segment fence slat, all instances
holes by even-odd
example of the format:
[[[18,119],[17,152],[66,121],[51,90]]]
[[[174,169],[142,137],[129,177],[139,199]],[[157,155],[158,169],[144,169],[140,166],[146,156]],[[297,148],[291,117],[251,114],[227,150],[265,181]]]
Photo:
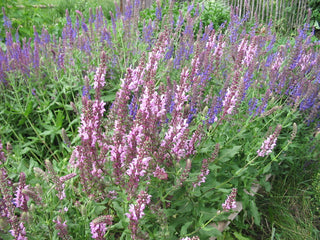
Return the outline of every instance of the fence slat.
[[[291,2],[290,11],[291,11],[288,17],[288,25],[291,26],[293,25],[293,18],[296,11],[298,9],[297,6],[294,5],[294,1],[292,0]]]
[[[264,19],[265,15],[264,17],[265,13],[265,1],[261,1],[262,7],[261,13],[261,17],[262,21],[265,21],[265,17]]]
[[[296,26],[298,26],[302,24],[304,19],[305,14],[306,16],[307,10],[307,3],[305,2],[303,3],[302,3],[300,8],[300,12],[298,16],[299,16],[297,19]],[[305,12],[304,16],[303,14],[302,16],[302,12]]]
[[[251,16],[250,15],[250,20],[252,20],[254,16],[254,10],[255,4],[255,0],[251,0],[250,4],[253,6],[251,6],[251,10],[250,14]]]

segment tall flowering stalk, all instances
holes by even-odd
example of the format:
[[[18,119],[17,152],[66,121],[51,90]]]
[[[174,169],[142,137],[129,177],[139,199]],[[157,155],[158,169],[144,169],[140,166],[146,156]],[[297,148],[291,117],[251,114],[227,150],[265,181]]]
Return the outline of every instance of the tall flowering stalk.
[[[17,216],[15,212],[15,208],[18,207],[24,211],[28,211],[27,205],[28,197],[23,193],[23,189],[27,188],[25,181],[25,177],[24,173],[20,173],[20,181],[14,198],[13,195],[14,188],[12,183],[8,176],[7,170],[0,164],[0,194],[2,197],[0,201],[0,220],[8,224],[11,228],[9,231],[15,239],[23,240],[27,240],[25,224],[20,217]],[[1,160],[5,161],[5,156],[2,150],[2,145],[0,139],[0,154]]]
[[[29,186],[27,185],[26,184],[26,177],[24,173],[22,171],[20,174],[19,184],[18,186],[15,194],[15,198],[13,199],[15,206],[19,208],[23,211],[28,211],[27,200],[28,202],[29,198],[23,191],[27,190]]]
[[[102,149],[102,120],[105,109],[105,102],[101,100],[101,90],[105,84],[106,64],[106,56],[104,51],[101,56],[101,63],[95,74],[94,80],[95,100],[89,99],[87,94],[82,97],[83,108],[83,112],[81,115],[81,125],[79,128],[79,134],[81,138],[81,145],[77,146],[74,153],[77,158],[77,162],[74,163],[74,166],[79,169],[82,183],[85,187],[84,190],[91,196],[98,198],[103,196],[103,184],[101,181],[105,170],[104,166],[105,160],[104,156],[100,156],[99,145]],[[102,150],[100,154],[104,154]]]
[[[130,221],[129,228],[131,231],[131,235],[132,239],[138,239],[138,228],[139,220],[144,216],[144,212],[146,205],[148,205],[150,203],[151,199],[151,195],[149,195],[144,191],[142,191],[138,194],[136,204],[130,204],[129,209],[129,213],[126,213],[126,215],[129,219]]]

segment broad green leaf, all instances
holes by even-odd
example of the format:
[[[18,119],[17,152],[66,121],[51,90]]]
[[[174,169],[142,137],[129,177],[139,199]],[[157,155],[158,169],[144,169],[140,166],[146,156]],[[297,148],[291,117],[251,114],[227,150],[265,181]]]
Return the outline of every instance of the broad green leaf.
[[[230,160],[238,153],[239,153],[240,150],[242,146],[234,146],[234,147],[226,149],[224,149],[220,150],[220,155],[218,159],[218,161],[222,162],[226,162]]]
[[[186,204],[182,205],[177,212],[178,213],[184,213],[191,212],[193,209],[193,204],[190,203],[192,202],[186,202]]]

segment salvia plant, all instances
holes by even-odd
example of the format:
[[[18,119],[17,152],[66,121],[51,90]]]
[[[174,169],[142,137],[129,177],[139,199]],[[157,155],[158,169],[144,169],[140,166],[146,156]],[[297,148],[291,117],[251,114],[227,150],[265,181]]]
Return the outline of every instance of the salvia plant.
[[[282,163],[282,153],[289,149],[299,131],[299,126],[316,126],[319,115],[320,65],[319,42],[314,41],[307,25],[299,30],[294,40],[278,46],[271,22],[262,32],[258,23],[248,29],[245,18],[239,19],[235,11],[231,10],[230,21],[215,29],[213,24],[203,25],[201,18],[201,4],[192,3],[186,12],[175,15],[170,10],[164,15],[161,10],[174,3],[158,1],[155,18],[139,19],[140,2],[129,5],[121,12],[111,13],[111,20],[107,21],[99,7],[87,22],[78,10],[76,23],[72,23],[66,10],[67,23],[61,37],[47,35],[45,28],[40,35],[35,28],[34,40],[14,41],[7,24],[6,48],[0,51],[1,91],[5,109],[1,110],[3,125],[20,118],[18,125],[30,128],[21,130],[3,127],[2,139],[12,139],[6,146],[0,143],[0,236],[9,239],[204,239],[221,235],[214,224],[227,219],[241,200],[244,209],[257,225],[261,221],[251,190],[252,184],[258,182],[267,189],[271,188],[265,177]],[[16,152],[19,140],[31,133],[27,138],[43,147],[28,154]],[[18,102],[16,111],[10,104]],[[48,121],[40,114],[47,114]],[[37,126],[43,120],[47,123]]]

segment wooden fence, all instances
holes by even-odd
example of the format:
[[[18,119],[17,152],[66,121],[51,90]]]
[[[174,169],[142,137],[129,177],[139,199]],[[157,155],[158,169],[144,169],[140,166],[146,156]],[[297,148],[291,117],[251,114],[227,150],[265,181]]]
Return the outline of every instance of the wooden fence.
[[[257,18],[259,22],[269,23],[271,19],[275,25],[282,25],[289,29],[295,28],[302,25],[307,15],[308,7],[308,0],[206,0],[209,1],[219,1],[224,3],[235,8],[237,7],[239,16],[243,17],[245,14],[249,13],[249,19],[253,20]],[[138,0],[139,2],[142,9],[150,7],[155,0]],[[124,0],[120,0],[120,7],[122,11],[125,5],[128,0]],[[133,3],[137,1],[137,0],[130,0],[128,1]],[[191,2],[193,0],[188,0]]]
[[[222,0],[230,6],[237,7],[238,9],[238,14],[243,17],[245,14],[249,13],[249,19],[253,20],[256,16],[259,22],[269,23],[270,20],[272,20],[274,24],[285,24],[286,28],[295,28],[303,24],[307,15],[308,9],[308,0]]]

